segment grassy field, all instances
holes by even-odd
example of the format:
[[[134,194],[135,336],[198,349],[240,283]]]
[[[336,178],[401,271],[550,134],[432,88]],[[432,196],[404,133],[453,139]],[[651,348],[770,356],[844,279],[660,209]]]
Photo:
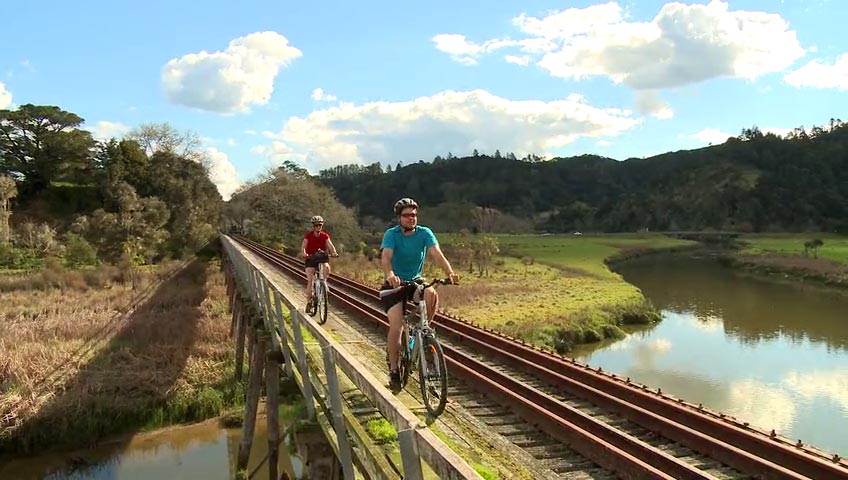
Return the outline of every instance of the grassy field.
[[[685,247],[695,243],[658,236],[575,236],[501,235],[496,237],[502,253],[494,259],[486,275],[480,276],[475,266],[453,264],[461,276],[461,286],[443,287],[440,291],[442,309],[449,313],[540,345],[566,351],[576,344],[623,336],[621,325],[627,323],[646,323],[656,320],[656,313],[637,288],[627,283],[617,274],[609,270],[605,261],[618,256],[649,250]],[[357,259],[339,263],[336,271],[372,285],[378,285],[382,278],[377,261]],[[440,239],[450,260],[451,245],[460,237],[443,234]],[[424,275],[441,276],[441,272],[429,265]]]
[[[805,256],[804,242],[816,238],[821,239],[824,243],[816,252],[818,258],[831,260],[838,263],[848,265],[848,236],[824,235],[809,235],[773,236],[746,236],[740,239],[748,245],[740,253],[747,255],[758,255],[775,254],[798,257]]]
[[[0,277],[0,324],[0,425],[0,451],[21,454],[34,453],[44,448],[88,445],[108,435],[119,434],[212,417],[240,401],[244,386],[232,382],[234,350],[231,346],[224,281],[216,258],[207,256],[184,264],[173,263],[163,268],[134,275],[130,281],[118,271],[64,272],[58,270],[27,276]]]

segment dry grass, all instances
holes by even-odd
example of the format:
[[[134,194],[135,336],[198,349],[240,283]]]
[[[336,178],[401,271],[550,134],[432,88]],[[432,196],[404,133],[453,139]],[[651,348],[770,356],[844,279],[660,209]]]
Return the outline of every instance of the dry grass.
[[[33,288],[5,291],[0,306],[0,352],[0,449],[27,453],[46,445],[92,442],[108,434],[125,430],[216,416],[225,405],[237,399],[237,388],[227,382],[232,373],[233,351],[228,336],[229,328],[224,281],[215,261],[196,260],[185,266],[171,264],[164,269],[138,273],[133,284],[115,283],[96,273],[63,276],[62,288],[48,289],[31,277]],[[26,287],[26,278],[18,277],[10,280]]]
[[[360,255],[343,255],[338,258],[332,260],[332,268],[334,272],[361,283],[377,288],[383,283],[383,275],[379,259],[368,260],[367,257]]]

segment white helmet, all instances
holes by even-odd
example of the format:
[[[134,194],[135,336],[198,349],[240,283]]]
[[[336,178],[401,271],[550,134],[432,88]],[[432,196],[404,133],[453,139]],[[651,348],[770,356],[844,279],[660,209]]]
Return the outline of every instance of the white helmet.
[[[316,215],[311,217],[311,223],[316,224],[320,223],[321,224],[325,223],[323,217],[319,215]]]
[[[419,208],[417,202],[411,198],[405,197],[397,201],[394,205],[394,209],[395,215],[400,215],[403,209],[408,207]]]

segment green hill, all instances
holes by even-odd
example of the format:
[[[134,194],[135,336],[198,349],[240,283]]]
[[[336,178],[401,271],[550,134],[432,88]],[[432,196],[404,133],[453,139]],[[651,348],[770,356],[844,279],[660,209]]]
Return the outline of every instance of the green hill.
[[[392,203],[400,196],[411,196],[428,208],[429,218],[448,230],[478,225],[480,217],[488,214],[504,220],[523,220],[536,229],[554,232],[578,230],[613,232],[648,230],[820,231],[848,232],[848,125],[838,122],[827,130],[815,128],[809,133],[799,129],[789,139],[762,133],[756,128],[745,130],[739,138],[731,138],[724,144],[693,150],[668,153],[644,159],[617,160],[590,155],[544,160],[532,156],[520,160],[511,155],[456,157],[442,158],[384,169],[378,164],[365,167],[349,164],[320,172],[321,181],[334,189],[340,201],[358,210],[365,223],[390,220]],[[505,221],[494,222],[495,230],[509,230],[527,223]]]

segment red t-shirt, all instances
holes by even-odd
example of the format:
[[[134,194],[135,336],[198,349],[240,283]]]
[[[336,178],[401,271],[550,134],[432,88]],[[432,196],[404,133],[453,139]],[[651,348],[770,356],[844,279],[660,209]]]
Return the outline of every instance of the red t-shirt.
[[[327,242],[331,237],[324,231],[320,231],[317,237],[312,230],[303,235],[307,242],[305,249],[306,253],[310,256],[316,253],[320,249],[327,253]]]

